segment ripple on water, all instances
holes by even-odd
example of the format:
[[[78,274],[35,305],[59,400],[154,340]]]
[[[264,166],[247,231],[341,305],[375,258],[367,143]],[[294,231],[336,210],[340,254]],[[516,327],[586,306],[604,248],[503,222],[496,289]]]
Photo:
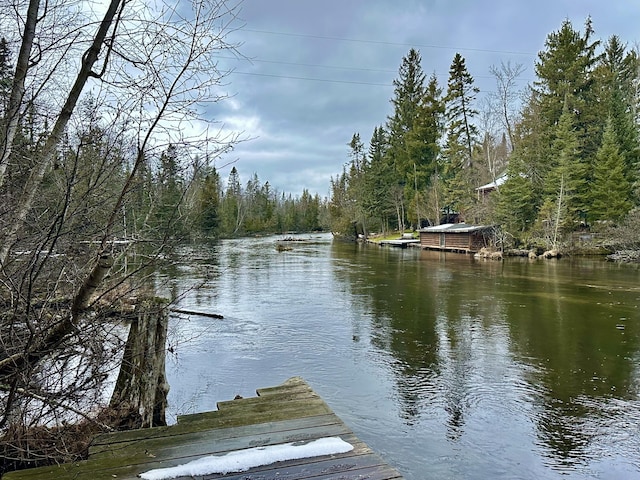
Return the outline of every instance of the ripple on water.
[[[188,319],[177,322],[186,341],[176,354],[182,367],[171,370],[173,402],[179,394],[192,397],[194,410],[215,409],[215,401],[232,398],[234,394],[252,395],[255,388],[275,384],[293,375],[303,375],[357,434],[413,480],[428,478],[640,478],[637,393],[611,392],[631,398],[562,395],[553,388],[571,389],[563,383],[548,381],[564,363],[547,361],[554,347],[546,347],[559,326],[551,321],[544,323],[539,314],[556,312],[563,300],[555,294],[551,305],[540,297],[524,309],[514,306],[528,302],[532,288],[549,284],[541,276],[532,287],[528,269],[542,269],[540,265],[523,264],[524,274],[519,277],[507,276],[514,266],[505,261],[499,272],[459,262],[430,260],[411,252],[332,246],[295,246],[291,252],[275,252],[274,238],[223,242],[218,249],[219,261],[213,263],[221,274],[184,301],[207,306],[226,317],[222,320]],[[571,343],[576,333],[570,320],[565,318],[562,341]],[[624,341],[632,341],[633,323],[626,321]],[[623,362],[639,363],[630,348]],[[607,347],[619,337],[611,337],[596,346]],[[584,337],[592,347],[600,337]],[[197,285],[198,279],[185,279],[185,285]]]

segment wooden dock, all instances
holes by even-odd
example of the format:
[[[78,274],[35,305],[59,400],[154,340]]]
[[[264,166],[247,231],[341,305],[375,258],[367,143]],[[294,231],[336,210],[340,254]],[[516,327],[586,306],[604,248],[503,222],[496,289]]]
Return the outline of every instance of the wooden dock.
[[[281,385],[257,390],[257,397],[218,402],[216,411],[180,416],[176,425],[111,433],[97,437],[90,448],[88,460],[70,464],[38,468],[5,474],[6,480],[34,480],[57,479],[64,480],[135,479],[144,472],[154,469],[178,466],[206,456],[220,456],[253,448],[292,443],[301,444],[328,437],[339,438],[355,447],[350,452],[277,462],[236,473],[197,475],[198,480],[298,480],[307,479],[322,480],[337,479],[400,480],[404,477],[388,465],[353,433],[303,379],[294,377]],[[191,479],[197,477],[185,476],[177,478]]]
[[[388,246],[400,248],[406,248],[411,245],[420,245],[420,239],[397,239],[395,240],[382,240],[377,243],[381,246]]]

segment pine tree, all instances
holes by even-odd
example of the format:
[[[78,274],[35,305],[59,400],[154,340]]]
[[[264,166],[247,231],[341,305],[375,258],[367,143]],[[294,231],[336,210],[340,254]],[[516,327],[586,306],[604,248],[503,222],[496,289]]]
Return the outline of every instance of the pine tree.
[[[446,98],[446,110],[448,125],[448,137],[447,144],[450,149],[452,156],[457,156],[462,151],[466,157],[463,166],[469,169],[472,165],[473,147],[477,140],[478,133],[477,128],[473,123],[473,119],[479,112],[472,107],[479,89],[474,86],[474,80],[467,69],[464,57],[457,52],[450,67],[447,93]]]
[[[413,129],[418,117],[421,103],[424,98],[425,88],[424,90],[425,75],[422,69],[420,52],[412,48],[403,59],[399,72],[399,77],[394,80],[394,96],[391,101],[394,108],[393,115],[387,119],[387,127],[389,147],[386,153],[388,162],[392,165],[395,172],[395,182],[390,188],[397,193],[393,195],[396,211],[400,212],[398,216],[399,228],[404,224],[405,196],[405,186],[413,184],[414,173],[417,160],[412,155],[416,151],[408,148],[409,134]]]
[[[411,49],[407,55],[403,59],[399,71],[399,77],[393,81],[394,89],[394,96],[391,100],[394,110],[393,115],[389,117],[387,127],[390,137],[390,141],[392,149],[398,149],[398,154],[400,154],[404,143],[404,135],[412,129],[417,116],[420,103],[424,95],[424,89],[425,75],[422,69],[421,62],[421,55],[417,50]]]
[[[609,117],[603,135],[602,144],[597,153],[594,168],[594,180],[592,186],[592,201],[590,214],[593,219],[602,220],[618,220],[625,216],[630,209],[632,204],[630,200],[631,192],[631,186],[625,175],[624,157],[620,154],[613,121]]]
[[[440,143],[443,131],[445,107],[441,89],[438,84],[437,78],[434,73],[430,78],[423,97],[419,105],[413,127],[407,134],[407,150],[413,162],[414,171],[410,172],[418,177],[414,181],[416,188],[422,190],[427,188],[430,179],[435,171],[437,159],[440,151]]]
[[[526,232],[534,222],[537,214],[537,209],[540,199],[532,185],[531,179],[527,175],[523,174],[524,168],[520,159],[514,154],[511,159],[507,169],[507,179],[497,192],[498,198],[496,210],[496,218],[506,231],[514,235]]]
[[[220,196],[220,178],[215,168],[206,168],[204,174],[204,178],[197,194],[197,202],[196,204],[198,224],[201,231],[206,235],[217,235],[219,230],[220,216],[219,212]]]
[[[162,153],[160,157],[156,183],[156,198],[157,206],[155,210],[156,225],[163,231],[170,230],[172,234],[180,235],[186,232],[187,228],[183,221],[182,213],[179,208],[184,192],[184,180],[181,175],[178,154],[178,150],[175,145],[171,144]]]
[[[534,88],[538,94],[537,98],[540,102],[540,110],[544,123],[549,129],[547,133],[550,143],[553,143],[555,125],[557,125],[565,105],[575,116],[574,123],[582,155],[586,158],[592,158],[597,149],[604,124],[601,109],[598,105],[593,73],[598,57],[596,50],[601,42],[590,40],[593,34],[592,21],[587,18],[584,35],[575,30],[569,20],[565,20],[558,31],[548,35],[545,45],[546,49],[539,53],[535,68],[538,79],[534,83]]]
[[[597,78],[600,89],[599,102],[608,109],[605,113],[612,123],[620,153],[624,157],[625,175],[631,184],[638,180],[637,168],[640,164],[640,140],[638,128],[634,118],[635,111],[634,106],[636,91],[636,86],[640,80],[640,62],[635,51],[626,52],[626,47],[615,34],[608,41],[605,45],[604,51],[597,69]]]
[[[388,217],[393,205],[393,199],[391,195],[391,187],[394,182],[394,178],[392,165],[388,161],[387,151],[388,147],[386,132],[382,126],[377,126],[374,130],[370,141],[368,153],[368,167],[365,172],[364,185],[361,201],[363,206],[370,216],[381,228],[384,233],[388,228]]]
[[[545,191],[547,199],[555,199],[562,188],[563,192],[563,202],[566,206],[567,217],[561,220],[565,228],[572,229],[574,225],[588,208],[588,182],[587,175],[589,168],[589,163],[581,154],[579,141],[574,122],[574,115],[569,109],[569,101],[567,101],[555,132],[555,139],[551,151],[553,162],[552,168],[545,180]]]
[[[221,202],[221,219],[222,233],[226,236],[234,236],[243,232],[243,227],[245,211],[239,173],[234,165],[231,170],[227,182],[227,187]]]
[[[445,148],[443,154],[443,163],[440,173],[443,182],[445,196],[444,201],[446,206],[459,212],[463,212],[473,201],[473,150],[476,143],[478,133],[477,128],[473,123],[473,118],[479,113],[472,107],[479,89],[475,87],[473,78],[467,70],[465,60],[458,52],[454,57],[449,74],[448,88],[446,97],[447,137]]]

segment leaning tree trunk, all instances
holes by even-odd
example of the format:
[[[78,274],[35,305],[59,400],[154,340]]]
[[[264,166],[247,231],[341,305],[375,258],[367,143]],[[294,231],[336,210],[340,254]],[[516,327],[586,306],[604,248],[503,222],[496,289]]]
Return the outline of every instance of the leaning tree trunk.
[[[168,318],[168,312],[163,303],[153,299],[142,301],[138,315],[131,325],[119,374],[111,400],[111,407],[120,412],[122,425],[131,428],[142,428],[166,425],[165,412],[169,387],[166,380],[165,367],[165,359]]]

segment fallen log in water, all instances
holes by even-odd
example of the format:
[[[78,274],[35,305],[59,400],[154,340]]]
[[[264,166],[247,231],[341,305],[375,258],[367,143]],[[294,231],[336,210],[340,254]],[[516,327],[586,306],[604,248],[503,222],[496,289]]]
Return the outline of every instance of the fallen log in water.
[[[218,319],[222,319],[225,317],[222,315],[213,313],[198,311],[184,309],[172,308],[169,310],[174,313],[177,313],[189,315],[195,315]]]

